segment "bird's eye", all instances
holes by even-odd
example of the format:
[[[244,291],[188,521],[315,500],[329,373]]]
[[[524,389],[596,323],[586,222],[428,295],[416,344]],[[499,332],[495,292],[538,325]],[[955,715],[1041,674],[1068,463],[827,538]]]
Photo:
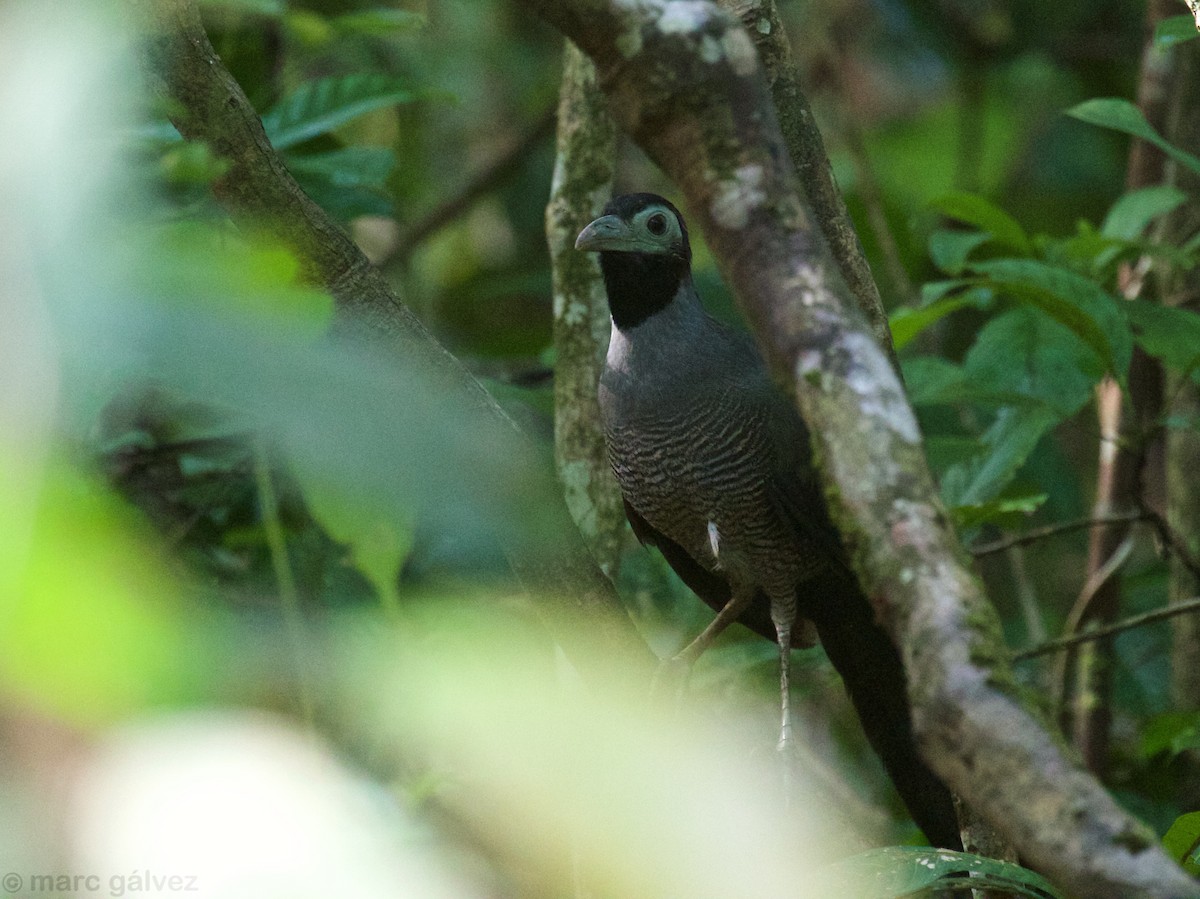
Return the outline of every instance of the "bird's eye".
[[[667,231],[667,221],[666,216],[661,213],[657,213],[647,218],[646,226],[650,233],[659,237]]]

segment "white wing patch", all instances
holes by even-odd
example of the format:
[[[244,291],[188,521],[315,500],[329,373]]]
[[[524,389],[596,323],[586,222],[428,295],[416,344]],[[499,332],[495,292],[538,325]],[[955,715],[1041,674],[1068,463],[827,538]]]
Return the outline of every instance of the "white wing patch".
[[[720,537],[717,525],[714,521],[710,520],[707,524],[707,531],[710,549],[715,560],[719,558],[719,543]]]

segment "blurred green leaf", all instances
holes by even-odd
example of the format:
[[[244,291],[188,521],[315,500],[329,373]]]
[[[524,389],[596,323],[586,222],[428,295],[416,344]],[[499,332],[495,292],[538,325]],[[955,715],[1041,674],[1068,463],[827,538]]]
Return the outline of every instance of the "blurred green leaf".
[[[201,6],[223,7],[248,12],[275,17],[282,15],[285,9],[284,0],[200,0]]]
[[[942,402],[951,402],[959,395],[959,391],[964,385],[964,374],[961,366],[937,356],[921,356],[901,360],[905,383],[911,402],[915,405],[921,405]]]
[[[383,37],[412,32],[422,28],[426,23],[426,18],[421,14],[405,10],[382,7],[342,14],[333,18],[332,23],[337,30],[346,34],[362,34]]]
[[[888,318],[895,350],[901,350],[920,333],[946,316],[971,304],[969,299],[960,294],[941,299],[923,308],[900,307]]]
[[[1171,826],[1163,838],[1163,846],[1171,856],[1183,865],[1185,871],[1194,876],[1200,875],[1200,812],[1192,812],[1179,816]]]
[[[315,175],[325,178],[333,187],[340,188],[364,187],[382,189],[388,176],[396,164],[396,154],[388,148],[368,147],[347,147],[337,150],[323,153],[303,154],[284,154],[288,167],[295,174]]]
[[[82,725],[108,723],[165,701],[181,701],[203,677],[204,629],[179,602],[179,589],[165,562],[155,553],[155,541],[139,520],[102,485],[54,459],[44,473],[33,522],[11,513],[0,517],[0,677],[7,695],[17,694],[44,711]],[[0,480],[0,503],[12,513],[14,493],[25,488],[9,479],[22,467],[7,462]]]
[[[386,75],[362,73],[345,76],[330,77],[304,83],[262,116],[263,125],[275,149],[284,149],[336,128],[370,111],[397,104],[413,102],[416,98],[408,80]]]
[[[1022,255],[1031,255],[1032,246],[1027,235],[1018,222],[1005,211],[978,195],[964,192],[953,192],[940,196],[929,205],[947,216],[976,227],[987,233],[997,242]]]
[[[1079,104],[1067,111],[1068,115],[1088,123],[1120,131],[1142,139],[1156,146],[1172,158],[1195,173],[1200,174],[1200,158],[1175,146],[1163,138],[1146,120],[1136,105],[1127,100],[1116,98],[1096,98]]]
[[[203,223],[181,222],[158,230],[150,237],[153,263],[137,270],[148,293],[189,308],[206,307],[221,314],[274,329],[282,329],[299,338],[313,340],[326,333],[333,317],[333,299],[327,292],[308,286],[291,251],[266,241],[257,242]]]
[[[1165,48],[1194,39],[1200,34],[1197,29],[1195,20],[1189,15],[1178,15],[1168,17],[1158,22],[1155,28],[1154,41],[1159,47]]]
[[[165,179],[172,184],[210,184],[226,172],[230,166],[229,161],[216,156],[208,145],[202,142],[180,141],[168,147],[160,158],[159,165]]]
[[[999,289],[1019,300],[1034,306],[1065,326],[1097,354],[1098,358],[1119,381],[1124,381],[1132,351],[1132,335],[1117,300],[1092,280],[1065,269],[1034,260],[1018,259],[1001,259],[971,264],[970,269],[984,276]]]
[[[1140,751],[1144,758],[1150,759],[1159,754],[1165,752],[1173,756],[1188,750],[1200,748],[1200,712],[1192,711],[1174,711],[1157,715],[1146,722],[1142,732]]]
[[[996,523],[1005,526],[1012,524],[1011,519],[1031,514],[1039,509],[1049,499],[1046,493],[1038,493],[1011,497],[1002,497],[982,503],[958,505],[952,510],[955,522],[960,529],[964,530],[988,523]]]
[[[291,471],[300,483],[304,499],[314,516],[332,538],[349,547],[356,567],[372,583],[384,608],[395,611],[399,605],[397,587],[401,568],[413,545],[414,523],[411,515],[404,515],[397,508],[394,515],[383,515],[345,486],[333,482],[317,468],[303,464],[291,466]]]
[[[956,276],[961,274],[967,260],[973,250],[991,240],[992,236],[986,232],[938,229],[929,236],[929,254],[931,259],[938,268],[949,275]]]
[[[923,304],[918,307],[902,306],[896,309],[888,319],[896,349],[901,349],[913,340],[920,333],[946,316],[965,307],[984,308],[992,301],[992,291],[972,285],[970,281],[948,281],[926,284],[922,290]],[[954,289],[960,292],[949,295]],[[961,290],[964,285],[970,289]]]
[[[1175,187],[1168,185],[1158,185],[1129,192],[1123,195],[1113,204],[1102,225],[1101,232],[1105,237],[1128,240],[1136,239],[1154,219],[1172,212],[1186,201],[1187,195]]]
[[[856,899],[898,899],[952,886],[966,886],[965,871],[970,873],[970,886],[979,889],[1005,890],[1013,895],[1038,899],[1065,899],[1054,886],[1039,875],[1018,865],[972,854],[917,847],[885,847],[858,854],[837,863],[824,872],[823,884],[828,884],[828,895],[852,896]]]
[[[1127,313],[1139,345],[1150,355],[1163,360],[1167,365],[1181,372],[1192,372],[1200,362],[1200,315],[1182,308],[1170,307],[1142,300],[1135,300],[1127,303]]]

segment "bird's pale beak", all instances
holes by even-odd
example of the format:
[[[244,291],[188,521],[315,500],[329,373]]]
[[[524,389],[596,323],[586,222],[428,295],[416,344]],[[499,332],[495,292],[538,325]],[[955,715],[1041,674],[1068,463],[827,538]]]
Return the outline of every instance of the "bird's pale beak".
[[[629,226],[616,215],[605,215],[593,221],[582,230],[576,239],[575,249],[585,251],[628,250],[633,248],[634,236]]]

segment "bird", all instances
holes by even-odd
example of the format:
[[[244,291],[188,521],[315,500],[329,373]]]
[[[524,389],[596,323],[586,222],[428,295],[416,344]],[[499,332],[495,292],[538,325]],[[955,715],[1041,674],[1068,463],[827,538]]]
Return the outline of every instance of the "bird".
[[[791,650],[810,624],[844,683],[866,735],[918,826],[933,845],[959,851],[962,846],[951,793],[917,753],[902,659],[851,569],[839,532],[832,523],[811,454],[808,431],[793,403],[773,381],[751,336],[709,315],[702,304],[691,275],[691,248],[685,219],[671,202],[651,192],[618,195],[578,234],[575,249],[598,254],[611,320],[610,340],[597,391],[609,462],[621,490],[626,515],[639,542],[657,548],[684,583],[718,614],[674,659],[688,666],[735,620],[778,645],[781,704],[780,749],[791,741],[788,662]]]

